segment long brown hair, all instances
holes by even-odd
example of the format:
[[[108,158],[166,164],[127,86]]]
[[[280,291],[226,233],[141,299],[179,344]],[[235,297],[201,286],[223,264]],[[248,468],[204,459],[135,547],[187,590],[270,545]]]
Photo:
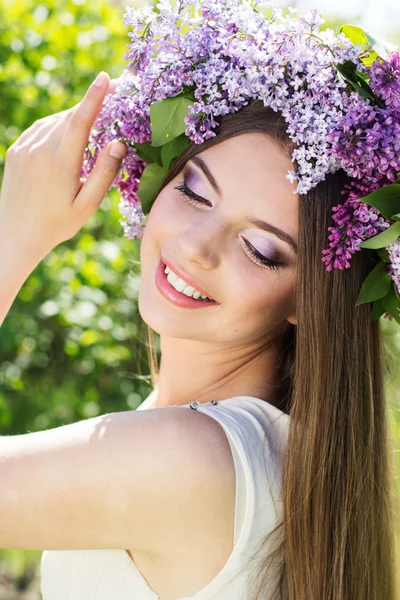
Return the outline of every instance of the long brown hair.
[[[263,540],[258,554],[256,586],[246,597],[251,600],[273,597],[292,600],[395,600],[394,515],[392,483],[394,476],[388,409],[384,394],[384,365],[380,321],[370,321],[371,304],[354,306],[362,282],[376,263],[375,252],[363,250],[353,256],[350,270],[327,272],[321,260],[321,250],[327,247],[327,229],[331,223],[331,207],[341,202],[340,193],[347,176],[339,170],[299,199],[299,227],[296,299],[297,325],[288,325],[281,359],[279,407],[290,415],[289,435],[282,466],[282,499],[283,519]],[[255,100],[236,113],[220,117],[216,136],[199,145],[191,142],[173,163],[159,191],[179,174],[187,161],[196,154],[226,139],[248,132],[263,132],[290,153],[292,146],[282,116]],[[279,563],[273,595],[271,591],[271,568],[278,557]],[[152,371],[156,378],[155,345],[150,343]],[[271,539],[279,540],[271,547]]]

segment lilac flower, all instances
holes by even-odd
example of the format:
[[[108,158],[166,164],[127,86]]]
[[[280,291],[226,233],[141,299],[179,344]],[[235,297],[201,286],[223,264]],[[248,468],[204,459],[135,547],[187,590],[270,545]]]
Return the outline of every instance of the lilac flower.
[[[141,208],[140,201],[136,204],[127,201],[123,198],[121,198],[118,208],[122,216],[127,220],[125,221],[121,220],[119,221],[124,230],[125,237],[132,239],[136,238],[140,240],[143,236],[146,218]]]
[[[391,276],[400,295],[400,237],[392,243],[386,247],[388,252],[390,261],[391,262],[388,271]]]
[[[140,178],[146,164],[137,154],[132,144],[151,141],[150,106],[152,102],[180,94],[184,88],[192,90],[195,100],[184,120],[186,136],[197,145],[214,136],[221,116],[235,113],[255,98],[281,114],[287,125],[287,134],[293,142],[292,167],[285,176],[296,186],[293,192],[303,195],[324,180],[327,174],[342,169],[354,180],[343,192],[348,196],[344,203],[334,207],[332,217],[335,225],[329,228],[329,247],[322,251],[327,270],[348,268],[352,257],[363,241],[385,229],[391,224],[375,209],[362,202],[361,197],[395,180],[400,170],[400,54],[393,51],[386,60],[376,60],[368,71],[360,57],[360,48],[354,46],[344,34],[335,34],[331,29],[319,30],[323,20],[315,10],[301,18],[294,18],[295,8],[285,17],[279,7],[272,6],[272,16],[267,20],[255,0],[181,0],[173,6],[169,0],[158,0],[157,11],[151,6],[137,9],[126,7],[124,26],[134,28],[128,34],[130,39],[125,56],[128,64],[118,83],[116,93],[106,98],[99,116],[94,124],[85,153],[81,176],[88,176],[102,147],[114,138],[126,141],[129,150],[113,183],[121,193],[120,209],[124,234],[131,239],[142,236],[145,219],[137,193]],[[383,106],[376,106],[349,86],[336,67],[348,61],[354,63],[357,69],[370,76],[370,85]],[[400,292],[399,239],[387,248],[392,261],[391,274]]]
[[[125,25],[134,29],[129,35],[131,40],[126,55],[128,66],[121,78],[116,94],[106,102],[94,128],[92,143],[97,148],[109,138],[108,134],[135,142],[150,140],[149,108],[152,101],[179,94],[184,86],[193,87],[197,102],[185,119],[187,136],[196,143],[201,143],[214,135],[220,116],[236,112],[252,98],[257,98],[275,111],[281,111],[288,124],[288,133],[297,146],[292,158],[299,167],[287,175],[298,183],[296,192],[303,194],[340,166],[332,151],[328,138],[352,97],[355,105],[359,94],[350,91],[343,79],[337,77],[335,65],[346,60],[357,60],[357,53],[348,39],[344,35],[335,36],[330,30],[319,32],[321,19],[315,10],[303,18],[282,17],[282,12],[275,7],[270,21],[254,7],[254,3],[244,0],[183,0],[175,7],[167,0],[158,3],[159,14],[150,7],[138,9],[128,8],[124,16]],[[183,36],[179,28],[189,25]],[[194,6],[194,17],[189,10],[189,6]]]
[[[328,237],[330,246],[322,251],[323,256],[322,260],[326,265],[326,270],[331,271],[333,267],[342,270],[350,267],[350,260],[354,253],[360,250],[360,243],[386,229],[391,225],[391,221],[386,220],[375,208],[359,200],[368,193],[377,189],[382,186],[382,181],[375,182],[374,186],[367,185],[353,181],[346,185],[342,193],[348,196],[345,202],[332,208],[332,218],[337,225],[328,227],[331,233]]]
[[[400,170],[400,113],[396,114],[386,109],[365,104],[367,105],[351,109],[338,121],[336,130],[327,137],[332,144],[334,153],[341,162],[342,166],[350,176],[360,179],[367,177],[371,178],[379,174],[384,176],[393,181],[397,178],[397,174]]]
[[[392,109],[400,111],[400,55],[398,51],[393,51],[386,60],[379,58],[373,62],[369,70],[370,84],[377,96],[383,100],[386,106]]]

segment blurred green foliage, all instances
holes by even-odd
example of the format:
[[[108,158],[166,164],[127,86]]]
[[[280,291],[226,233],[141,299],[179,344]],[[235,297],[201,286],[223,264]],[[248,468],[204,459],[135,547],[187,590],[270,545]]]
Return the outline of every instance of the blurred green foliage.
[[[1,328],[0,341],[0,428],[3,435],[44,429],[107,412],[135,408],[151,389],[145,380],[134,376],[138,373],[148,373],[144,347],[141,342],[143,330],[137,308],[139,243],[125,239],[119,222],[118,193],[113,189],[104,200],[101,207],[74,239],[59,246],[47,256],[26,281]],[[3,167],[6,149],[37,119],[69,108],[79,101],[98,72],[104,70],[114,79],[125,69],[124,55],[129,38],[122,21],[123,11],[102,0],[88,2],[57,0],[41,3],[26,0],[0,4],[0,171]]]
[[[143,326],[137,310],[139,245],[123,237],[118,208],[119,194],[113,189],[104,200],[100,208],[75,238],[59,246],[46,256],[25,282],[0,330],[0,435],[24,433],[44,429],[110,412],[135,409],[151,390],[145,376],[148,372]],[[115,8],[104,0],[57,0],[40,3],[30,0],[0,2],[0,177],[3,171],[6,149],[38,118],[67,109],[79,102],[98,72],[104,70],[114,79],[125,69],[124,55],[129,38],[122,21],[123,7]],[[39,599],[38,587],[40,552],[0,550],[0,597],[8,600],[25,597],[24,591]]]
[[[123,237],[118,208],[119,194],[114,190],[107,195],[100,208],[75,238],[53,250],[34,271],[23,286],[0,330],[0,435],[15,434],[44,429],[109,412],[135,409],[150,390],[143,326],[137,309],[139,245]],[[79,101],[98,72],[104,70],[113,78],[118,77],[125,67],[124,55],[129,38],[122,21],[124,5],[115,6],[105,0],[50,0],[41,3],[33,0],[3,0],[0,4],[0,177],[2,173],[6,149],[37,119],[69,108]],[[395,366],[399,364],[400,329],[396,323],[382,320],[391,375],[387,381],[394,437],[400,449],[400,370]],[[38,565],[40,553],[2,550],[0,554],[0,598],[21,597],[2,595],[2,579],[7,571],[22,590],[32,581],[32,566]]]

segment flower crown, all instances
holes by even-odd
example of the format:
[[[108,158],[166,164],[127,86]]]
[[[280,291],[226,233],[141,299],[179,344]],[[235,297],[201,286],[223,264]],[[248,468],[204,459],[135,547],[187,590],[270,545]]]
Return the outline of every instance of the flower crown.
[[[352,255],[364,247],[378,251],[379,261],[363,283],[356,305],[372,302],[371,320],[384,314],[400,323],[400,55],[395,47],[375,39],[358,27],[344,25],[337,36],[331,29],[319,30],[323,20],[315,10],[304,17],[294,17],[294,8],[284,17],[280,8],[251,0],[181,0],[175,5],[168,0],[161,0],[155,7],[125,8],[124,25],[133,28],[125,57],[129,64],[119,79],[116,92],[106,97],[101,111],[92,129],[85,153],[81,176],[84,180],[94,167],[98,153],[105,144],[116,138],[127,143],[127,152],[119,173],[111,187],[117,187],[121,195],[119,210],[126,221],[120,220],[127,238],[141,238],[148,213],[170,165],[190,141],[198,144],[215,135],[219,117],[237,111],[254,99],[281,113],[287,125],[287,132],[295,147],[291,157],[297,169],[287,172],[287,178],[298,185],[293,193],[305,194],[330,174],[342,168],[351,179],[343,191],[344,202],[331,210],[335,226],[329,227],[329,247],[322,252],[327,271],[349,268]]]

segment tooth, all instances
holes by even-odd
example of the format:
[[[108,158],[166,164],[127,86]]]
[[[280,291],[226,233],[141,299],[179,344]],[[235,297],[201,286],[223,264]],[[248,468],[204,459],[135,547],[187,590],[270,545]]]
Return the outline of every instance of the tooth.
[[[186,286],[182,293],[188,296],[192,296],[195,291],[195,289],[193,287],[189,286],[187,288]]]
[[[176,279],[176,275],[171,271],[170,271],[167,277],[167,280],[172,284]]]
[[[174,282],[174,287],[180,292],[182,292],[187,286],[186,282],[180,278],[176,278],[178,279]]]
[[[190,286],[182,279],[177,276],[170,268],[166,266],[165,269],[165,273],[167,273],[167,279],[169,282],[177,291],[195,299],[199,299],[200,298],[210,300],[207,296],[202,294],[196,290],[191,286]]]

